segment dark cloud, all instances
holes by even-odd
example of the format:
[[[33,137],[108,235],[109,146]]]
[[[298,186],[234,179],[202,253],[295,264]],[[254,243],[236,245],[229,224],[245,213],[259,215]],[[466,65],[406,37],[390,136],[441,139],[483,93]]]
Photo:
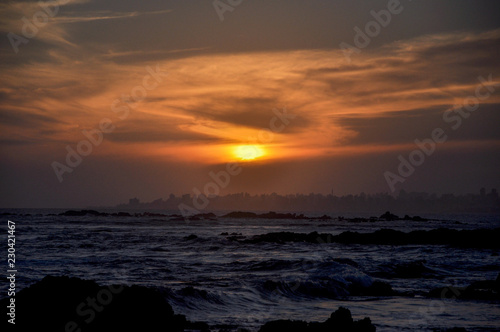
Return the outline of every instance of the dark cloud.
[[[61,124],[63,122],[53,116],[35,113],[25,111],[21,111],[17,109],[2,108],[0,111],[0,122],[5,126],[14,126],[28,128],[35,128],[40,126],[49,125]]]
[[[442,128],[451,140],[457,141],[478,140],[495,140],[500,141],[500,133],[497,128],[500,121],[500,104],[483,104],[467,118],[463,120],[459,128],[455,130],[451,128],[454,123],[448,123],[443,120],[443,113],[450,107],[439,106],[423,109],[418,109],[403,111],[387,112],[371,116],[362,115],[356,116],[345,116],[333,120],[335,124],[358,134],[347,143],[352,145],[375,144],[411,144],[416,139],[430,138],[432,131],[436,128]]]
[[[211,101],[185,110],[189,114],[201,119],[207,119],[234,125],[244,126],[255,129],[269,129],[271,120],[277,115],[272,111],[277,108],[280,114],[285,106],[278,101],[278,98],[237,98],[228,96],[224,98],[220,97],[212,97]],[[290,134],[295,132],[305,130],[312,122],[305,117],[300,116],[286,126],[286,133]],[[293,114],[293,110],[289,111]]]
[[[218,140],[217,138],[210,136],[192,132],[188,132],[183,130],[175,130],[171,128],[155,129],[157,128],[145,128],[134,130],[123,129],[119,129],[114,132],[107,134],[106,138],[111,141],[121,143],[136,143],[159,142],[167,143],[188,141],[195,144],[196,142],[203,143],[214,142]]]
[[[500,64],[500,32],[498,29],[496,33],[480,36],[471,40],[465,36],[463,40],[451,42],[444,42],[444,44],[437,43],[429,46],[414,53],[415,63],[422,63],[422,61],[441,64],[452,64],[463,65],[469,68],[470,61],[474,61],[474,66],[488,66],[492,65],[497,66]],[[487,60],[486,64],[481,62]]]

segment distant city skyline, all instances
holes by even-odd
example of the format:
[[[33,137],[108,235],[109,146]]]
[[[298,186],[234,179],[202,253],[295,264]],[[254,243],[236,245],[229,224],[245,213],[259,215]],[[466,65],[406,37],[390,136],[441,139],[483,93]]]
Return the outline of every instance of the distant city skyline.
[[[494,188],[488,191],[482,187],[478,192],[461,195],[448,194],[438,195],[434,193],[400,191],[397,195],[390,195],[386,193],[370,194],[362,193],[338,196],[331,194],[325,195],[313,193],[280,195],[276,193],[269,194],[253,195],[246,193],[238,193],[219,196],[196,196],[185,194],[178,196],[171,194],[167,197],[145,202],[136,197],[128,199],[128,203],[119,204],[113,208],[119,209],[151,211],[158,210],[175,211],[186,217],[218,211],[257,211],[261,212],[274,211],[284,212],[349,213],[375,213],[389,210],[401,213],[460,213],[464,212],[477,213],[500,213],[500,202],[498,191]],[[94,207],[98,209],[111,207]]]

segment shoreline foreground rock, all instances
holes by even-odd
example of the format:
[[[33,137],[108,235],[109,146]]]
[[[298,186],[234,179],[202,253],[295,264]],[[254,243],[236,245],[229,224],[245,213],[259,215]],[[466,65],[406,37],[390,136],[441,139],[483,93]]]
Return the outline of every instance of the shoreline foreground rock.
[[[110,331],[157,331],[167,332],[182,331],[186,329],[197,330],[205,332],[209,331],[207,323],[189,323],[183,315],[175,315],[171,306],[157,291],[143,286],[130,286],[120,285],[100,286],[96,282],[72,277],[61,277],[47,276],[40,281],[18,292],[15,297],[16,309],[16,318],[15,325],[10,324],[5,320],[8,330],[27,331],[101,332]],[[0,305],[5,308],[9,299],[0,300]]]
[[[288,320],[278,320],[265,323],[260,329],[259,332],[274,332],[278,331],[297,332],[330,332],[334,331],[349,332],[376,332],[376,327],[371,322],[370,318],[365,318],[361,320],[354,321],[348,308],[341,307],[333,313],[332,313],[329,319],[322,323],[314,322],[308,323],[304,321]]]

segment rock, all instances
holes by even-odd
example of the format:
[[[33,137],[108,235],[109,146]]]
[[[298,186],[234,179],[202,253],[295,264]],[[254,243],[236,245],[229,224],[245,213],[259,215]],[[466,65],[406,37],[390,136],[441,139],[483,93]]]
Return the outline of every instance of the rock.
[[[390,221],[399,220],[400,218],[396,215],[392,214],[388,211],[379,217],[381,218],[379,219],[385,219],[386,221]]]
[[[303,321],[291,320],[275,320],[277,321],[266,322],[259,330],[259,332],[274,332],[278,331],[297,332],[302,332],[311,331],[308,327],[308,323]]]
[[[116,213],[113,213],[112,216],[121,217],[131,217],[132,215],[130,213],[126,212],[120,212]]]
[[[266,213],[258,214],[251,212],[234,211],[236,212],[231,212],[221,217],[222,218],[249,218],[272,219],[300,219],[298,220],[307,219],[331,219],[331,217],[325,215],[321,217],[317,218],[310,218],[303,215],[304,214],[297,215],[294,213],[277,213],[273,211]]]
[[[345,332],[376,332],[376,327],[371,322],[370,318],[364,318],[363,320],[355,321],[352,319],[351,312],[346,308],[340,307],[337,311],[333,312],[330,317],[324,323],[314,322],[308,323],[304,321],[292,320],[282,320],[272,321],[265,324],[260,328],[259,332],[273,332],[277,331],[298,332],[330,332],[334,331]]]
[[[217,216],[213,213],[201,213],[193,216],[190,218],[195,218],[199,220],[205,219],[208,220],[216,220],[217,218]]]
[[[353,325],[353,321],[350,310],[348,309],[343,307],[339,307],[339,309],[331,314],[330,318],[324,323],[328,325],[329,325],[333,328],[342,329],[346,329]]]
[[[67,211],[58,215],[63,216],[84,216],[88,215],[97,216],[106,216],[109,214],[105,213],[101,213],[94,210],[83,210],[77,211],[73,210],[69,210]]]
[[[257,214],[252,212],[245,212],[237,211],[235,212],[231,212],[221,217],[224,218],[256,218],[257,216]]]
[[[125,286],[121,285],[101,286],[94,282],[76,278],[47,276],[42,280],[16,293],[16,329],[20,331],[79,331],[83,332],[90,331],[94,332],[115,331],[152,331],[173,332],[182,331],[192,323],[187,322],[185,317],[181,315],[174,315],[172,308],[159,293],[152,289],[140,286]],[[206,324],[197,324],[199,330],[208,331]],[[6,308],[9,298],[0,301],[0,306]],[[6,318],[3,324],[8,324]]]

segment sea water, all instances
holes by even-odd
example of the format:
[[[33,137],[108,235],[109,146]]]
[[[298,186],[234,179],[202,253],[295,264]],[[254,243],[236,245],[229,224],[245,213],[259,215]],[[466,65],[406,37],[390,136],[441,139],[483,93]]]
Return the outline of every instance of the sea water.
[[[336,235],[346,231],[371,232],[384,228],[403,231],[428,230],[439,228],[462,229],[493,228],[500,227],[500,217],[488,215],[421,215],[436,221],[383,221],[354,223],[346,220],[246,219],[217,218],[213,220],[185,221],[167,217],[60,216],[61,210],[0,210],[14,215],[2,215],[2,222],[16,221],[16,244],[17,288],[22,289],[48,275],[59,276],[65,275],[94,280],[102,285],[115,284],[141,285],[155,288],[163,295],[177,313],[186,315],[189,320],[206,322],[211,326],[222,325],[237,326],[256,331],[266,321],[278,319],[297,319],[309,321],[325,321],[340,305],[349,308],[355,319],[370,317],[378,331],[429,331],[440,328],[463,327],[470,331],[500,331],[500,303],[489,301],[427,298],[426,293],[433,288],[448,286],[464,287],[475,281],[495,279],[500,271],[500,258],[496,249],[459,248],[446,245],[374,245],[294,242],[274,243],[249,243],[244,241],[252,236],[283,231],[301,233],[319,232]],[[377,296],[362,296],[349,294],[350,285],[368,286],[375,281],[387,282],[399,295]]]

